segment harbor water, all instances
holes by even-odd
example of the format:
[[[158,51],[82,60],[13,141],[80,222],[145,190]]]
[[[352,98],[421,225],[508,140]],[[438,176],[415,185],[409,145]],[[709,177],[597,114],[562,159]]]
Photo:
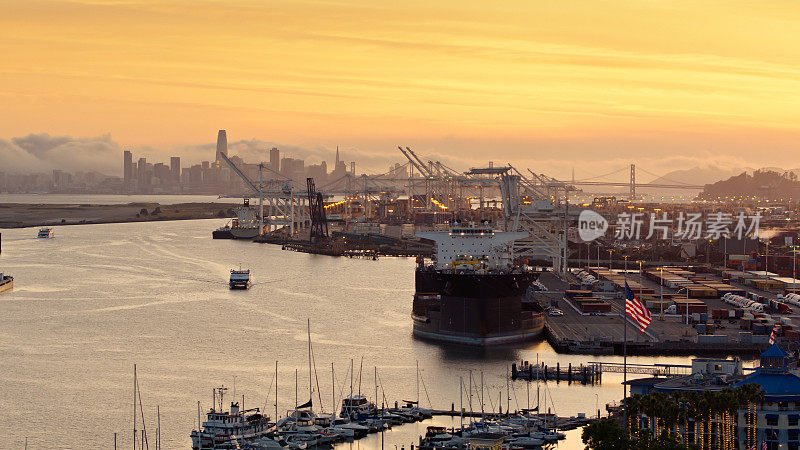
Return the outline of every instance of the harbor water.
[[[349,393],[351,359],[355,370],[354,390],[375,399],[375,366],[379,374],[378,403],[417,399],[416,363],[421,368],[420,405],[440,409],[459,408],[459,379],[467,393],[470,370],[476,387],[483,373],[486,410],[497,410],[499,401],[513,409],[536,405],[536,383],[511,382],[510,401],[506,398],[506,374],[513,362],[542,360],[549,366],[623,360],[617,356],[557,355],[545,341],[527,344],[522,348],[482,349],[444,346],[414,339],[410,314],[414,285],[414,258],[349,259],[282,251],[280,246],[211,239],[211,232],[226,220],[185,221],[88,225],[56,227],[54,239],[36,239],[37,228],[2,230],[1,271],[14,276],[14,292],[0,296],[0,404],[4,405],[4,420],[0,421],[0,448],[22,448],[27,436],[29,448],[113,448],[115,432],[119,448],[130,448],[133,423],[133,367],[136,363],[149,442],[154,442],[156,408],[160,406],[163,448],[191,448],[190,431],[197,426],[197,401],[204,412],[211,405],[212,388],[225,384],[229,399],[244,400],[244,408],[263,407],[270,416],[275,416],[274,372],[278,360],[278,409],[280,414],[309,399],[309,374],[306,323],[310,318],[316,378],[313,382],[314,410],[331,410],[333,396],[339,401]],[[540,384],[540,396],[552,412],[564,417],[584,413],[590,416],[622,396],[621,375],[608,373],[599,386],[549,382]],[[339,445],[343,448],[408,448],[429,424],[458,425],[460,419],[442,418],[404,426],[352,443]],[[229,291],[227,284],[230,268],[251,268],[254,285],[249,291]],[[687,364],[689,357],[631,357],[628,362]],[[583,448],[577,429],[558,448]],[[481,410],[476,393],[472,409]],[[332,387],[331,363],[336,379]],[[463,405],[469,409],[468,394]]]

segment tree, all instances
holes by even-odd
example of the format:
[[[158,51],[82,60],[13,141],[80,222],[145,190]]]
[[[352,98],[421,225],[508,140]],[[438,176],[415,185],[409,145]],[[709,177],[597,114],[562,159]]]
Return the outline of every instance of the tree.
[[[613,418],[603,418],[585,427],[582,432],[582,442],[586,445],[586,449],[599,450],[625,450],[631,448],[631,442],[625,429],[622,428],[617,420]]]

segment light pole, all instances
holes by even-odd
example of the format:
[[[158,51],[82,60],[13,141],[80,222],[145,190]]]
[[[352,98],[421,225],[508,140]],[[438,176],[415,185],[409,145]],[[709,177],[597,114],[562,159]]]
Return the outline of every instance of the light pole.
[[[596,398],[596,406],[598,420],[600,418],[599,401],[599,396],[596,392],[595,394]]]
[[[660,319],[662,320],[664,319],[663,314],[663,266],[662,266],[658,269],[660,269]]]
[[[797,247],[796,245],[792,245],[791,247],[793,255],[793,275],[792,292],[796,294],[796,259]]]
[[[724,264],[723,262],[724,269],[727,269],[727,236],[724,236]]]
[[[686,326],[687,324],[686,335],[688,336],[689,315],[689,287],[688,285],[685,287],[686,291]]]
[[[598,266],[597,264],[598,271],[599,272],[600,265],[600,245],[598,242],[597,251],[597,260]],[[598,272],[598,275],[600,274]]]
[[[608,250],[609,256],[609,272],[611,272],[612,268],[612,249],[610,249]]]

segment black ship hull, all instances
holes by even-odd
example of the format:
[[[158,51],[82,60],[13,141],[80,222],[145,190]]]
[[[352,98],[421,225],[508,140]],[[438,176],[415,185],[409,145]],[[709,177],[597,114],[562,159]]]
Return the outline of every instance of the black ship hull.
[[[486,274],[470,273],[452,273],[419,269],[416,273],[416,293],[414,299],[412,314],[415,336],[426,339],[481,346],[518,343],[539,338],[543,331],[544,319],[539,305],[521,302],[528,287],[539,275],[531,272]]]
[[[234,237],[229,228],[223,228],[212,231],[212,238],[215,239],[234,239]]]

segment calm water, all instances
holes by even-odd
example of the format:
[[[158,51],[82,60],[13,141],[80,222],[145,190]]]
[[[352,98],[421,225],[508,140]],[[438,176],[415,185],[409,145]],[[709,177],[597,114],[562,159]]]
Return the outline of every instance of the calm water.
[[[374,398],[374,367],[378,366],[381,388],[389,401],[416,398],[415,364],[418,360],[423,376],[422,405],[445,409],[459,402],[459,376],[467,382],[470,368],[477,381],[484,371],[487,409],[496,407],[510,362],[524,359],[577,364],[599,359],[620,361],[619,357],[557,356],[545,342],[532,344],[523,349],[486,351],[442,347],[412,338],[410,312],[413,289],[413,259],[385,258],[377,261],[316,256],[284,251],[275,246],[210,238],[211,231],[226,220],[88,225],[56,227],[54,240],[36,240],[36,228],[4,230],[0,270],[15,276],[15,292],[0,296],[0,402],[5,408],[0,426],[0,448],[22,448],[27,435],[30,448],[110,448],[116,431],[120,448],[131,446],[133,364],[137,363],[148,433],[155,429],[156,405],[160,406],[164,448],[190,448],[189,433],[196,424],[198,399],[204,410],[210,406],[212,388],[224,384],[245,397],[245,407],[264,407],[274,416],[274,394],[266,401],[277,359],[280,414],[295,404],[295,370],[298,370],[300,402],[308,399],[308,364],[306,320],[310,319],[322,406],[329,412],[332,400],[331,362],[335,368],[337,398],[349,392],[349,380],[344,379],[353,358],[357,377],[363,357],[361,390]],[[548,383],[548,402],[559,415],[594,414],[596,401],[602,406],[621,397],[620,376],[607,374],[600,387]],[[386,449],[414,442],[429,423],[397,427],[383,437]],[[253,268],[255,286],[249,291],[229,291],[226,284],[229,269],[240,266]],[[525,383],[512,383],[511,408],[527,406]],[[380,448],[382,437],[374,435],[344,448]],[[631,362],[687,362],[686,358],[630,358]],[[582,448],[579,438],[560,443],[560,448]],[[446,417],[436,422],[450,425],[458,423]]]

